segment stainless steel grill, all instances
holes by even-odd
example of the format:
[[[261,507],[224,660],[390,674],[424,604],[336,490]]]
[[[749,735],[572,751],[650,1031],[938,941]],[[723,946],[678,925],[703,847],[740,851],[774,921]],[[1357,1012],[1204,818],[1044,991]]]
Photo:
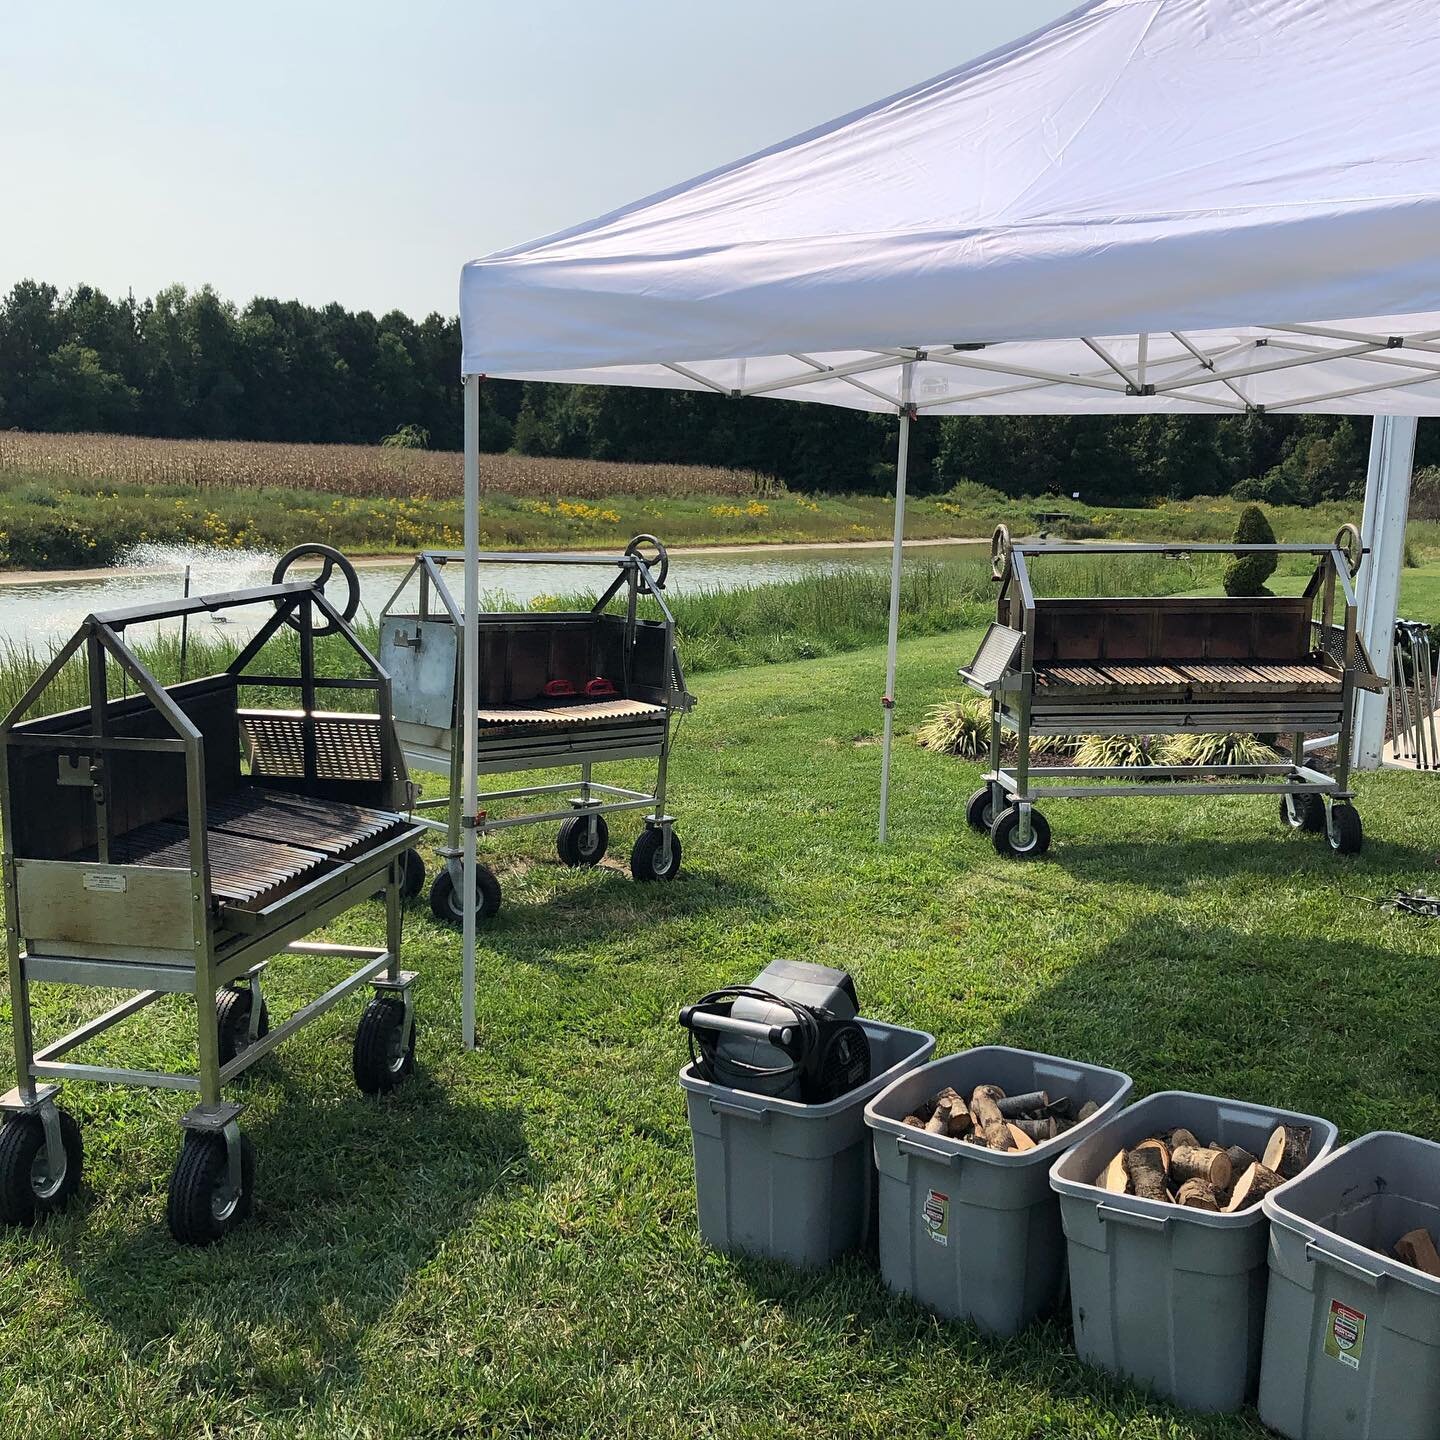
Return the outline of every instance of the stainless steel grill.
[[[578,779],[481,793],[473,825],[481,836],[519,825],[560,822],[556,848],[567,865],[593,865],[603,857],[608,844],[607,813],[645,810],[645,826],[630,856],[636,879],[669,879],[679,871],[680,843],[666,805],[666,780],[674,719],[691,709],[664,589],[669,563],[665,548],[653,536],[637,536],[622,554],[497,552],[480,556],[483,565],[599,567],[616,572],[587,612],[489,612],[479,617],[478,771],[489,775],[578,766]],[[397,728],[406,758],[413,767],[447,775],[449,795],[419,802],[418,811],[444,809],[446,818],[423,822],[444,834],[443,864],[430,889],[434,914],[454,924],[462,920],[462,753],[461,658],[464,623],[462,609],[448,586],[447,567],[464,559],[458,552],[423,551],[384,608],[380,623],[380,659],[394,679]],[[596,764],[645,759],[657,761],[655,786],[649,792],[598,782],[592,775]],[[478,870],[479,915],[487,919],[499,909],[502,890],[491,868]],[[508,803],[539,797],[551,808],[508,814]],[[638,605],[648,596],[660,618],[641,619]],[[424,882],[423,868],[413,861],[408,883],[416,889]]]
[[[413,796],[391,716],[389,679],[349,626],[358,588],[342,614],[325,596],[323,583],[285,583],[284,561],[272,586],[90,616],[0,726],[0,812],[4,823],[7,938],[18,1084],[0,1103],[16,1143],[0,1146],[0,1166],[23,1159],[33,1138],[42,1185],[0,1185],[12,1210],[54,1208],[71,1194],[80,1163],[78,1130],[55,1106],[56,1081],[81,1079],[196,1091],[199,1101],[181,1121],[187,1139],[169,1191],[170,1228],[182,1240],[213,1239],[248,1210],[253,1182],[237,1104],[223,1100],[223,1085],[350,991],[368,983],[378,990],[356,1033],[356,1080],[367,1091],[388,1089],[408,1072],[413,1046],[412,974],[400,971],[400,885],[406,855],[423,830],[405,815]],[[135,624],[258,606],[271,613],[225,673],[166,686],[156,681],[127,640]],[[195,998],[196,1072],[159,1072],[61,1058],[168,993]],[[29,987],[37,982],[134,991],[133,997],[57,1040],[35,1045]],[[359,960],[359,968],[271,1030],[260,977],[277,953],[313,964]],[[309,942],[304,937],[379,891],[386,902],[386,945],[378,948]],[[91,702],[77,711],[31,716],[53,677],[77,654],[87,664]],[[286,675],[254,674],[253,663],[284,625],[298,630],[299,668]],[[328,634],[360,657],[361,677],[331,680],[316,672],[316,639]],[[368,691],[373,713],[319,710],[320,692]],[[298,695],[300,707],[283,711],[240,703],[278,691]],[[115,696],[109,679],[118,674],[139,693]]]
[[[1187,796],[1205,793],[1275,794],[1281,797],[1282,819],[1295,829],[1326,830],[1337,851],[1358,850],[1362,832],[1349,792],[1349,742],[1355,689],[1384,689],[1357,634],[1353,573],[1362,555],[1357,532],[1346,525],[1331,545],[1104,545],[1012,540],[1001,526],[992,543],[992,569],[1000,588],[996,615],[963,679],[992,703],[991,767],[967,811],[971,826],[988,830],[1000,853],[1020,856],[1044,853],[1050,828],[1033,804],[1039,798],[1137,794]],[[1035,596],[1028,565],[1037,556],[1093,556],[1106,554],[1257,553],[1315,556],[1315,568],[1302,596],[1056,598]],[[1030,755],[1034,738],[1088,734],[1133,735],[1200,734],[1213,732],[1283,735],[1293,747],[1289,763],[1119,766],[1035,765]],[[1305,736],[1336,737],[1335,774],[1324,774],[1307,759]],[[1017,737],[1017,758],[1010,769],[1001,765],[1001,738],[1006,731]]]

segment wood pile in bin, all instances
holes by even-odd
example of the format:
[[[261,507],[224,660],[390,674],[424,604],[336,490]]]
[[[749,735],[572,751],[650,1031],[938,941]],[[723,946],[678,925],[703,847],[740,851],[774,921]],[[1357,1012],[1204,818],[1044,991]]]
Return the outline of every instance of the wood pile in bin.
[[[1029,1150],[1089,1119],[1099,1108],[1094,1100],[1077,1105],[1068,1097],[1051,1098],[1044,1090],[1009,1096],[999,1086],[983,1084],[976,1086],[968,1100],[948,1086],[905,1117],[903,1123],[922,1130],[999,1151],[1019,1152]]]
[[[1440,1257],[1428,1228],[1421,1227],[1413,1230],[1402,1236],[1393,1247],[1392,1255],[1403,1263],[1440,1279]]]
[[[1274,1129],[1259,1157],[1237,1145],[1205,1144],[1183,1126],[1144,1139],[1130,1149],[1117,1152],[1094,1182],[1107,1191],[1218,1213],[1234,1213],[1256,1205],[1265,1194],[1300,1173],[1310,1161],[1311,1127],[1283,1124]]]

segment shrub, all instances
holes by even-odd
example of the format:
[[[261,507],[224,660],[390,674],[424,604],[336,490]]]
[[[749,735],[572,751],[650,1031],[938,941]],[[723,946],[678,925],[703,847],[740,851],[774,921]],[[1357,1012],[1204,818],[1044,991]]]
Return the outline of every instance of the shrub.
[[[1224,569],[1223,585],[1227,595],[1234,597],[1268,595],[1265,583],[1277,567],[1276,554],[1237,554]],[[1241,511],[1233,537],[1235,544],[1275,544],[1275,534],[1264,512],[1258,505],[1248,504]]]
[[[989,702],[977,694],[963,694],[933,707],[915,733],[917,741],[924,748],[968,759],[980,758],[988,753],[991,736],[991,718]]]
[[[1160,763],[1179,765],[1259,765],[1276,763],[1282,758],[1274,748],[1252,734],[1206,733],[1171,736],[1159,747]]]
[[[1089,735],[1080,737],[1075,754],[1076,766],[1106,768],[1150,765],[1157,763],[1154,737],[1147,735]]]

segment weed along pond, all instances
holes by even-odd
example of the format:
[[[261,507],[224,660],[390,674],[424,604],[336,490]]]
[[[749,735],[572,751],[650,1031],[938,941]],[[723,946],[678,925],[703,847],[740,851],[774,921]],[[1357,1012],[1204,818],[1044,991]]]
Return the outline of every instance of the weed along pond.
[[[188,565],[192,594],[214,593],[269,583],[279,554],[265,551],[176,545],[144,546],[128,552],[125,564],[84,573],[66,572],[49,579],[41,573],[9,578],[0,573],[0,647],[27,647],[39,650],[68,637],[88,614],[175,598],[182,593]],[[862,569],[877,573],[888,572],[889,556],[886,547],[777,546],[759,549],[676,554],[667,587],[671,595],[733,589],[794,579],[807,573]],[[481,575],[487,605],[525,605],[567,588],[564,570],[503,564]],[[410,567],[407,558],[356,560],[361,587],[361,617],[373,619]],[[977,557],[981,548],[973,544],[949,543],[912,548],[907,556],[934,562]],[[243,634],[254,617],[237,615],[224,623],[231,634]],[[211,621],[199,621],[196,628],[210,630]]]

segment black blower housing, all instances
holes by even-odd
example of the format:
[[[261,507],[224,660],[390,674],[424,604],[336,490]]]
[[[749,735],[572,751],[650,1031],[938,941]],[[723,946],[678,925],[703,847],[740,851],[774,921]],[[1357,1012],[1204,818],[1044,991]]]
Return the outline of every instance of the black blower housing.
[[[749,986],[726,987],[681,1010],[678,1022],[690,1032],[691,1059],[703,1079],[733,1088],[816,1105],[839,1097],[871,1078],[869,1039],[858,1019],[858,1001],[852,977],[846,972],[804,962],[779,960],[766,967]]]

